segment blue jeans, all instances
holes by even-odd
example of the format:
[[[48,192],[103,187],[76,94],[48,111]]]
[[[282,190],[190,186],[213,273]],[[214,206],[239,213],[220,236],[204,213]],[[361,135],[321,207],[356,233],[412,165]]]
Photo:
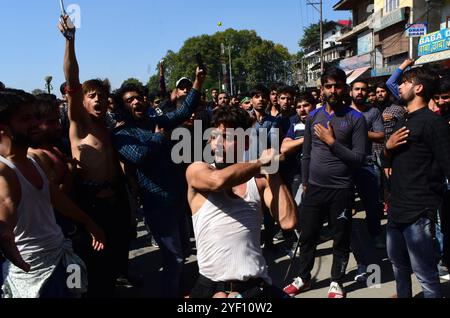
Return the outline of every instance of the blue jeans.
[[[387,247],[388,255],[393,267],[397,288],[397,294],[399,298],[412,298],[412,288],[411,275],[413,271],[418,279],[422,287],[425,298],[441,298],[441,288],[436,259],[435,249],[433,239],[432,228],[434,225],[431,220],[422,217],[413,224],[398,224],[389,219],[387,227]]]
[[[160,210],[146,211],[144,207],[144,212],[146,223],[159,246],[162,256],[163,269],[162,273],[161,296],[165,298],[179,298],[181,295],[180,285],[181,277],[184,261],[181,233],[180,229],[184,224],[185,218],[184,211],[176,210]]]
[[[436,227],[435,229],[436,247],[439,259],[442,259],[444,252],[444,235],[442,231],[442,222],[441,217],[443,210],[442,212],[443,207],[442,207],[438,210],[437,217],[438,217],[437,222],[435,226]]]
[[[370,235],[373,239],[381,234],[381,223],[380,218],[382,210],[382,207],[379,200],[379,184],[375,170],[373,165],[365,165],[356,171],[355,176],[355,182],[357,190],[366,211],[366,224]]]

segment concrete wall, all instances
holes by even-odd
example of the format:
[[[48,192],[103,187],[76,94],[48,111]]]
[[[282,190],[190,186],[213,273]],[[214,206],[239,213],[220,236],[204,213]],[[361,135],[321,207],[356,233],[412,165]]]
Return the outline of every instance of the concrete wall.
[[[440,28],[442,29],[446,28],[446,17],[449,16],[450,16],[450,0],[443,0],[441,11],[441,24]],[[449,28],[450,26],[450,20],[449,22]]]
[[[378,11],[384,9],[386,0],[375,0],[374,3],[374,7],[375,11]],[[400,0],[399,5],[399,7],[412,7],[413,3],[414,0]],[[423,1],[424,3],[424,0],[420,0]],[[384,12],[383,12],[384,14],[386,13]]]

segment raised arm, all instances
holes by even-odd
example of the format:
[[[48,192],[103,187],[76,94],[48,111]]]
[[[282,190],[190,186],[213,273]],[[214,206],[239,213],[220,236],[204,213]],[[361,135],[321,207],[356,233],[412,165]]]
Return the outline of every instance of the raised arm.
[[[79,68],[75,52],[75,28],[68,28],[67,22],[68,16],[64,16],[58,25],[59,30],[65,35],[66,39],[64,61],[64,73],[67,87],[66,87],[68,102],[68,116],[70,121],[78,125],[86,125],[89,118],[88,114],[83,105],[83,97],[82,86],[79,77]],[[71,37],[67,37],[66,34],[70,32],[74,35]]]
[[[218,192],[230,189],[236,186],[243,184],[261,173],[261,168],[270,164],[275,157],[275,150],[270,149],[264,151],[260,159],[249,163],[240,163],[232,165],[224,169],[219,170],[206,163],[195,163],[189,166],[186,173],[188,185],[198,192]]]
[[[219,170],[206,163],[195,163],[189,166],[187,170],[186,176],[188,184],[195,190],[198,192],[219,192],[237,186],[246,182],[260,173],[262,165],[261,161],[257,161],[252,163],[242,163],[236,164],[221,170]]]
[[[165,94],[167,93],[167,91],[165,79],[165,64],[164,60],[161,60],[160,63],[159,68],[160,72],[160,76],[159,81],[160,91]]]
[[[200,94],[206,75],[206,71],[197,68],[196,75],[196,79],[194,83],[193,88],[186,98],[182,105],[182,107],[173,112],[157,117],[153,117],[155,124],[162,128],[170,130],[182,124],[189,119],[195,111],[198,106],[200,98]]]
[[[410,59],[406,59],[394,73],[388,80],[386,84],[389,90],[397,100],[400,100],[399,92],[399,88],[401,80],[403,73],[406,69],[414,64],[414,60]]]

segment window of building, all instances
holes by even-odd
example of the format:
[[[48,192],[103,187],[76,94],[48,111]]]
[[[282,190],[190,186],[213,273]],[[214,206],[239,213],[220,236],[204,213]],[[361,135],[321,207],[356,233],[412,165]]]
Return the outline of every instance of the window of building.
[[[388,13],[389,13],[399,8],[399,0],[385,0],[385,12]]]

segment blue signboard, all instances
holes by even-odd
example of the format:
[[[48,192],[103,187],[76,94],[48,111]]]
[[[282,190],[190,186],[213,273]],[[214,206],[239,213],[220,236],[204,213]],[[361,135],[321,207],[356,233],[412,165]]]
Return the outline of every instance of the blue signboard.
[[[445,29],[420,37],[418,55],[421,56],[448,50],[450,49],[450,29]]]

